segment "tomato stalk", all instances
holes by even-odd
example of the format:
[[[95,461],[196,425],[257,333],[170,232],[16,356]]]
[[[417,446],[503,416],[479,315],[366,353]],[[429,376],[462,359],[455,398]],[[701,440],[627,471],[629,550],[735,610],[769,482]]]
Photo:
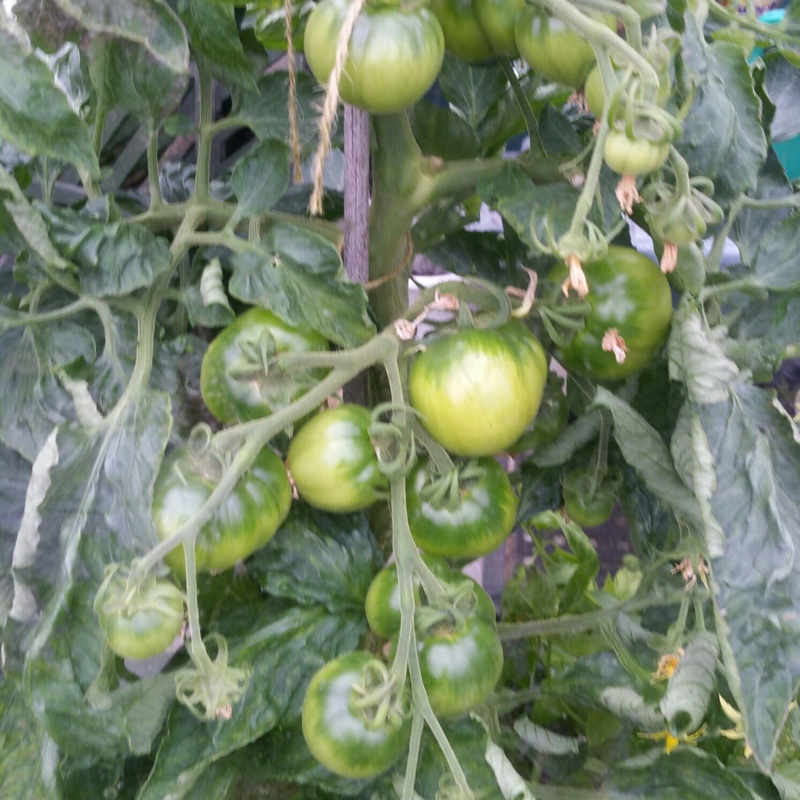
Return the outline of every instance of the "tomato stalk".
[[[635,9],[615,0],[577,0],[576,5],[582,10],[592,10],[610,14],[622,21],[625,28],[626,40],[636,52],[642,52],[641,18]]]

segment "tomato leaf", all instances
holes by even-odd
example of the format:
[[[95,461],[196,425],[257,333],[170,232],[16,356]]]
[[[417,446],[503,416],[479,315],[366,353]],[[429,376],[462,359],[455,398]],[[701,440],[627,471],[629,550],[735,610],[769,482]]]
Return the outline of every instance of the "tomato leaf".
[[[496,101],[500,92],[506,84],[506,79],[501,67],[483,65],[474,67],[446,52],[439,78],[439,83],[446,99],[461,112],[471,128],[476,129]]]
[[[766,352],[765,359],[771,368],[776,366],[775,362],[779,360],[790,346],[800,344],[800,332],[796,323],[800,312],[800,293],[770,294],[763,302],[750,302],[736,319],[731,329],[731,336],[741,343],[756,341],[763,345]]]
[[[621,399],[602,387],[597,388],[594,404],[608,408],[614,419],[613,435],[626,461],[639,472],[646,486],[652,492],[679,517],[695,525],[700,523],[701,517],[696,498],[677,473],[668,449],[661,438],[645,419]]]
[[[448,160],[475,158],[481,155],[481,145],[479,137],[473,128],[469,126],[465,120],[448,107],[437,106],[423,99],[412,107],[409,112],[410,122],[415,139],[425,155],[436,156]]]
[[[202,725],[183,707],[176,705],[168,718],[167,729],[159,748],[153,769],[137,800],[163,800],[167,795],[175,800],[191,797],[190,792],[203,780],[210,765],[253,742],[278,726],[284,728],[298,722],[305,688],[311,677],[322,664],[339,654],[356,648],[367,627],[363,614],[332,615],[322,606],[295,607],[278,614],[265,614],[257,606],[252,609],[252,626],[247,634],[229,639],[231,663],[235,665],[249,664],[254,670],[242,701],[233,706],[232,718]],[[280,774],[280,763],[273,767]]]
[[[46,209],[42,206],[40,210],[47,221],[53,243],[62,254],[80,267],[79,277],[82,289],[86,295],[101,297],[126,295],[136,289],[149,286],[155,278],[171,266],[171,257],[166,240],[156,237],[144,228],[119,222],[110,223],[66,209]]]
[[[95,341],[88,331],[73,322],[58,322],[51,325],[13,328],[0,335],[0,439],[8,447],[16,451],[32,462],[55,425],[75,418],[72,397],[58,376],[63,369],[81,359],[91,363],[95,356]]]
[[[245,219],[272,208],[280,199],[289,185],[289,147],[278,139],[267,139],[261,141],[236,163],[231,176],[231,185],[238,201],[236,214],[239,219]]]
[[[724,550],[711,558],[713,579],[718,588],[715,598],[726,675],[742,712],[747,739],[761,768],[767,770],[774,759],[777,739],[788,713],[788,706],[800,682],[800,646],[795,618],[800,611],[798,568],[795,556],[800,528],[800,507],[797,503],[800,471],[800,435],[791,421],[765,390],[733,383],[730,397],[724,402],[696,407],[713,461],[716,490],[710,498],[710,507],[725,536]]]
[[[687,161],[691,174],[704,175],[714,180],[716,201],[724,204],[730,202],[741,193],[756,186],[759,171],[767,156],[766,140],[761,123],[761,105],[753,87],[751,74],[742,47],[729,41],[706,44],[703,33],[694,17],[687,13],[682,53],[696,93],[683,124],[683,133],[676,146]]]
[[[167,3],[157,0],[132,0],[121,4],[113,0],[56,0],[58,7],[81,24],[87,31],[98,34],[107,34],[114,38],[124,39],[141,45],[173,72],[184,74],[189,73],[189,52],[186,33],[177,16]]]
[[[243,91],[234,111],[236,119],[251,128],[259,139],[280,139],[288,144],[290,139],[289,119],[286,99],[288,95],[289,80],[286,72],[275,72],[260,79],[255,92]],[[317,113],[314,109],[322,100],[318,83],[312,76],[300,72],[296,77],[299,135],[302,152],[306,154],[311,150],[317,134]]]
[[[494,232],[462,230],[450,235],[432,247],[425,250],[426,257],[446,270],[464,276],[476,275],[501,284],[518,283],[523,282],[525,275],[517,267],[514,253],[507,239]]]
[[[249,568],[261,583],[263,589],[274,596],[286,598],[303,605],[317,604],[325,606],[331,613],[347,611],[363,614],[365,597],[372,579],[382,565],[383,558],[365,517],[361,514],[334,515],[315,510],[303,504],[294,504],[289,516],[273,540],[264,548],[256,553],[248,563]]]
[[[55,84],[53,73],[36,55],[25,53],[17,40],[0,29],[0,85],[5,86],[0,100],[0,137],[27,153],[43,156],[78,166],[94,177],[99,176],[99,164],[91,143],[89,128],[72,109],[66,96]]]
[[[237,253],[231,260],[233,271],[229,286],[230,294],[244,302],[269,308],[290,324],[309,326],[340,346],[349,347],[364,343],[376,330],[367,315],[367,300],[363,287],[347,280],[338,251],[333,245],[322,237],[289,224],[281,224],[273,228],[258,242],[258,249]]]
[[[214,75],[230,87],[238,86],[247,89],[255,89],[256,83],[253,67],[245,52],[240,39],[233,6],[218,2],[204,2],[200,0],[179,0],[177,7],[178,14],[183,22],[189,35],[189,44],[195,59],[203,59],[210,64]]]
[[[695,748],[680,746],[669,755],[661,751],[654,751],[653,757],[625,762],[613,768],[608,783],[608,800],[676,800],[690,797],[697,800],[754,800],[753,792],[733,772],[718,761],[715,757]]]
[[[773,291],[783,291],[800,288],[800,269],[796,256],[800,242],[800,212],[788,217],[772,228],[768,237],[763,237],[755,254],[753,265],[753,273],[756,286]]]

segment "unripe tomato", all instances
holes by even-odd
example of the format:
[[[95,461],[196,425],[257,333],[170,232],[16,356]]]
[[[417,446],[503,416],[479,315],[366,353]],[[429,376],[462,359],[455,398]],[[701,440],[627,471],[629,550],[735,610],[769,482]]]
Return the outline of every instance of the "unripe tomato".
[[[518,56],[519,52],[515,37],[515,28],[517,20],[522,10],[526,5],[525,0],[472,0],[473,11],[485,36],[491,44],[495,54],[513,58]]]
[[[526,5],[520,14],[515,27],[515,38],[520,54],[536,72],[551,81],[576,88],[581,86],[595,61],[594,50],[587,39],[558,18],[532,5]],[[616,21],[613,16],[606,14],[591,15],[598,21],[612,29],[616,29]]]
[[[252,308],[238,317],[210,343],[203,358],[201,369],[201,391],[205,405],[214,417],[227,425],[263,417],[285,406],[303,394],[324,376],[326,370],[310,370],[306,372],[281,373],[278,369],[266,371],[265,362],[269,356],[284,352],[303,352],[329,349],[329,342],[313,330],[290,326],[270,311],[262,308]]]
[[[515,320],[496,329],[467,329],[434,340],[414,359],[409,376],[409,393],[412,406],[422,413],[422,424],[442,445],[454,454],[468,457],[497,454],[513,444],[531,422],[538,411],[547,374],[547,359],[539,340],[521,323]]]
[[[610,130],[606,138],[603,152],[604,160],[609,168],[621,175],[640,175],[652,172],[664,164],[669,156],[670,148],[670,142],[654,142],[645,138],[631,139],[625,132],[617,130]]]
[[[615,380],[627,377],[650,362],[663,345],[669,331],[672,315],[672,298],[668,281],[657,265],[645,256],[630,248],[610,245],[606,258],[583,265],[589,289],[586,299],[591,307],[583,329],[578,332],[567,346],[559,351],[559,359],[566,368],[600,380]],[[602,350],[602,340],[608,329],[615,329],[624,340],[627,350],[625,361],[618,363],[613,353]],[[568,275],[568,268],[562,264],[552,271],[549,278],[560,284]]]
[[[259,454],[250,468],[199,533],[195,542],[196,567],[200,571],[217,571],[230,568],[262,547],[271,539],[288,514],[291,504],[291,489],[283,461],[267,446]],[[164,461],[155,482],[152,512],[158,538],[165,541],[195,515],[217,486],[219,463],[208,457],[194,457],[185,445],[175,449]],[[179,576],[185,572],[183,547],[176,547],[163,560]]]
[[[443,31],[446,51],[467,62],[479,62],[491,58],[494,54],[493,47],[486,37],[474,13],[471,0],[431,0],[430,9],[439,21]]]
[[[364,509],[382,497],[388,486],[388,479],[380,472],[378,457],[369,435],[372,414],[367,408],[352,404],[341,404],[312,418],[295,434],[287,453],[287,464],[301,498],[313,506],[329,512],[344,513]]]
[[[394,113],[403,110],[421,98],[434,82],[439,73],[444,55],[444,37],[437,18],[422,4],[385,5],[366,4],[357,20],[349,44],[347,57],[339,89],[341,100],[375,114]],[[322,0],[309,15],[304,35],[305,56],[315,77],[325,83],[334,67],[339,33],[350,5],[349,0]]]
[[[562,480],[562,492],[564,503],[564,511],[569,518],[581,527],[595,527],[603,524],[609,519],[616,503],[616,488],[614,484],[608,482],[596,486],[594,477],[589,471],[578,469],[568,473]]]

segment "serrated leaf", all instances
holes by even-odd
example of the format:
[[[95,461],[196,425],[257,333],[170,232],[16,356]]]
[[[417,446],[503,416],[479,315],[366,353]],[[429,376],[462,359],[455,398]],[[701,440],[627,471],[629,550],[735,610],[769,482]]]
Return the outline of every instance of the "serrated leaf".
[[[439,84],[447,100],[461,111],[470,127],[476,129],[500,95],[506,84],[506,78],[499,66],[472,66],[446,52],[439,78]]]
[[[596,410],[590,410],[571,423],[558,434],[555,439],[536,450],[533,456],[534,463],[540,467],[552,467],[559,466],[565,463],[577,452],[590,442],[596,440],[601,430],[601,413]]]
[[[533,723],[530,719],[523,717],[516,720],[514,724],[514,730],[524,744],[539,753],[550,755],[563,755],[578,754],[583,742],[580,738],[561,735]]]
[[[714,181],[716,201],[724,204],[756,185],[758,173],[767,156],[766,140],[761,124],[761,106],[755,91],[745,52],[739,45],[731,42],[706,43],[698,23],[692,15],[687,14],[682,53],[696,92],[683,124],[683,133],[676,146],[687,161],[692,174],[705,175]]]
[[[7,193],[10,198],[3,200],[3,205],[13,220],[16,227],[30,249],[45,265],[59,269],[68,269],[72,266],[61,256],[50,241],[46,225],[40,214],[30,203],[18,184],[4,169],[0,168],[0,194]]]
[[[642,416],[621,399],[602,387],[598,387],[593,403],[608,408],[614,419],[613,435],[625,460],[639,473],[647,488],[678,516],[695,525],[700,525],[701,515],[697,500],[677,473],[668,449],[659,435]]]
[[[727,358],[721,344],[725,336],[725,330],[708,328],[695,304],[685,297],[674,314],[668,345],[670,379],[684,382],[690,402],[699,403],[716,403],[727,399],[730,383],[738,378],[739,371],[735,363]]]
[[[178,17],[168,4],[159,0],[127,0],[123,3],[112,0],[55,0],[62,11],[77,21],[89,32],[107,34],[114,38],[125,39],[142,46],[175,73],[187,74],[189,70],[189,52],[186,33]]]
[[[696,748],[679,746],[675,751],[668,755],[662,751],[651,758],[627,761],[613,767],[606,786],[609,800],[685,800],[689,798],[698,800],[755,800],[753,793],[729,767],[724,765],[716,758]]]
[[[157,540],[150,510],[153,484],[171,429],[170,400],[166,394],[144,390],[96,429],[89,430],[73,424],[61,424],[57,437],[58,463],[49,470],[50,486],[37,511],[40,518],[37,531],[39,538],[34,560],[29,567],[15,571],[15,578],[33,589],[41,614],[29,635],[28,659],[35,659],[47,644],[65,608],[78,575],[88,571],[98,584],[106,563],[128,560],[152,547]]]
[[[695,634],[687,645],[669,682],[665,693],[660,702],[660,708],[666,721],[668,730],[676,737],[697,730],[703,723],[713,690],[719,647],[715,634],[704,630]]]
[[[284,72],[276,72],[259,79],[256,92],[243,92],[235,116],[251,128],[259,139],[279,139],[288,144],[290,140],[290,131],[287,100],[289,88],[288,74]],[[315,109],[322,101],[318,82],[310,75],[300,72],[296,77],[296,90],[300,144],[303,153],[309,153],[317,133],[317,113]]]
[[[423,153],[430,156],[437,156],[445,160],[476,158],[481,155],[481,142],[475,130],[461,117],[448,107],[441,107],[422,99],[409,110],[409,118],[414,137]]]
[[[464,276],[476,275],[499,284],[513,284],[521,271],[517,268],[513,253],[509,253],[508,242],[497,233],[482,231],[470,231],[462,230],[447,236],[440,242],[425,250],[425,256],[445,270]]]
[[[53,243],[60,252],[80,267],[79,280],[85,294],[101,297],[127,295],[136,289],[148,287],[156,277],[171,267],[171,255],[166,240],[155,236],[141,226],[130,225],[122,222],[109,223],[66,209],[46,209],[42,206],[40,210],[47,221]]]
[[[247,89],[255,89],[256,83],[253,66],[247,56],[241,43],[234,13],[234,7],[220,2],[207,2],[203,0],[180,0],[177,5],[177,11],[187,30],[191,49],[196,59],[201,58],[206,60],[211,66],[214,75],[230,87],[239,87]]]
[[[316,604],[323,605],[332,613],[344,611],[362,613],[366,594],[373,577],[382,565],[383,558],[366,519],[362,514],[330,515],[296,503],[275,538],[248,562],[249,569],[261,582],[263,589],[274,596],[286,598],[303,605]]]
[[[287,49],[286,34],[286,13],[284,3],[279,0],[260,0],[258,4],[249,5],[242,23],[243,28],[252,28],[256,37],[266,50],[279,50],[283,51]],[[299,0],[291,4],[292,41],[296,52],[303,49],[305,26],[309,15],[315,6],[310,0]]]
[[[728,639],[723,650],[725,669],[743,717],[746,737],[761,768],[767,771],[775,755],[776,741],[788,713],[787,708],[800,683],[800,568],[796,556],[800,542],[800,507],[797,502],[800,491],[800,445],[795,438],[797,432],[788,417],[773,407],[770,393],[752,386],[734,384],[728,401],[714,405],[703,405],[696,409],[714,461],[717,487],[709,504],[725,535],[725,550],[711,560],[713,580],[719,589],[714,598],[719,610],[718,636]]]
[[[72,322],[59,322],[50,325],[25,328],[13,328],[0,335],[0,439],[8,447],[18,452],[32,463],[55,425],[76,417],[72,397],[56,376],[61,369],[81,359],[91,363],[95,356],[95,342],[90,333]]]
[[[505,800],[535,800],[522,776],[517,772],[512,763],[501,747],[489,739],[486,746],[485,758],[486,762],[492,770],[499,789]]]
[[[731,335],[737,342],[754,341],[761,341],[780,358],[784,351],[796,345],[800,345],[800,328],[796,322],[800,317],[800,293],[771,294],[762,301],[750,301],[736,319],[731,328]]]
[[[249,664],[254,670],[242,701],[234,705],[231,719],[201,724],[183,707],[176,706],[168,719],[167,729],[158,751],[152,772],[137,796],[139,800],[161,800],[168,796],[174,800],[188,798],[211,764],[253,742],[278,726],[285,728],[298,722],[305,689],[314,672],[326,662],[343,652],[355,649],[367,628],[364,615],[348,614],[332,615],[320,605],[301,608],[291,608],[278,614],[256,608],[251,608],[251,625],[248,634],[229,638],[231,664],[236,665]],[[274,769],[280,771],[280,763]]]
[[[270,209],[280,200],[289,185],[290,173],[290,151],[285,143],[276,139],[267,139],[261,141],[236,162],[231,177],[231,185],[238,203],[236,213],[237,219],[245,219]]]
[[[72,109],[66,96],[55,84],[53,75],[45,63],[34,55],[24,53],[17,40],[0,29],[0,84],[4,87],[0,103],[0,137],[26,153],[52,158],[57,161],[75,165],[94,177],[100,176],[99,164],[93,149],[89,128]]]
[[[177,72],[152,56],[150,52],[135,42],[115,39],[99,43],[92,49],[92,76],[98,95],[106,97],[109,105],[118,105],[127,110],[154,129],[178,108],[188,85],[188,75],[184,72]]]
[[[753,274],[756,286],[773,291],[786,291],[800,287],[800,262],[797,257],[798,248],[800,248],[800,213],[796,213],[783,220],[772,228],[768,236],[763,237],[756,252],[753,267]]]
[[[610,686],[600,692],[599,701],[605,708],[616,716],[632,723],[642,731],[654,731],[663,727],[663,717],[657,706],[646,703],[640,694],[631,687],[619,686]]]
[[[290,324],[305,325],[317,331],[336,344],[349,347],[363,343],[374,334],[375,329],[367,314],[367,300],[363,287],[347,281],[339,253],[332,244],[320,236],[288,224],[275,225],[252,249],[235,254],[231,260],[233,274],[229,286],[230,294],[245,302],[269,308]]]

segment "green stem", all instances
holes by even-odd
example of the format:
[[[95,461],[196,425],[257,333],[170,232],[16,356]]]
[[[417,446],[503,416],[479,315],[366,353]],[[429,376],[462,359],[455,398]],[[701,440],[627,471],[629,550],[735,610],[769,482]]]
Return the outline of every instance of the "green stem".
[[[797,46],[800,45],[800,37],[794,36],[786,32],[782,26],[759,22],[754,15],[743,15],[726,7],[714,2],[709,2],[705,4],[711,16],[723,20],[734,27],[752,31],[760,36],[763,40],[783,42]]]
[[[213,104],[213,84],[210,66],[204,59],[200,58],[197,65],[199,89],[198,96],[198,106],[199,116],[197,140],[197,165],[195,177],[195,198],[202,203],[210,200],[210,179],[211,149],[214,137],[212,124]]]
[[[417,421],[414,428],[414,434],[428,454],[430,460],[433,464],[437,472],[441,475],[451,472],[454,468],[454,464],[452,459],[446,450],[435,438],[431,436],[423,426]]]
[[[531,149],[541,153],[543,149],[539,135],[538,123],[531,107],[529,100],[521,86],[510,60],[505,57],[501,57],[497,60],[508,81],[516,100],[525,123],[530,142]]]
[[[402,788],[401,800],[413,800],[414,796],[414,788],[422,736],[425,722],[423,716],[416,707],[413,713],[408,757],[405,775]]]
[[[148,182],[149,182],[150,200],[149,210],[153,213],[157,213],[162,208],[164,204],[160,186],[159,175],[158,148],[158,127],[151,125],[148,135],[147,152]]]
[[[17,327],[26,327],[35,325],[46,324],[66,319],[94,307],[98,301],[87,298],[82,298],[62,307],[43,312],[20,313],[12,316],[0,315],[0,329],[5,330]]]
[[[542,784],[534,782],[528,782],[527,785],[536,800],[608,800],[609,794],[607,790],[603,789],[597,790],[579,789],[569,786],[558,786],[551,784]]]
[[[197,578],[195,548],[193,544],[184,548],[186,577],[188,616],[191,636],[190,643],[190,655],[192,660],[201,672],[208,672],[212,666],[211,661],[202,638],[199,617],[199,609],[197,589]]]
[[[502,641],[511,641],[533,637],[575,633],[593,630],[612,621],[620,613],[624,612],[628,613],[670,604],[682,599],[685,593],[681,592],[665,597],[656,597],[634,598],[605,609],[574,615],[566,615],[551,619],[536,620],[520,623],[499,623],[496,628]]]
[[[576,5],[582,10],[590,9],[609,14],[622,21],[625,28],[627,42],[638,52],[642,51],[641,19],[636,11],[623,3],[612,0],[577,0]]]
[[[712,298],[729,295],[734,292],[744,292],[757,290],[761,288],[758,283],[756,275],[750,275],[718,284],[708,285],[701,290],[699,297],[701,303]]]

